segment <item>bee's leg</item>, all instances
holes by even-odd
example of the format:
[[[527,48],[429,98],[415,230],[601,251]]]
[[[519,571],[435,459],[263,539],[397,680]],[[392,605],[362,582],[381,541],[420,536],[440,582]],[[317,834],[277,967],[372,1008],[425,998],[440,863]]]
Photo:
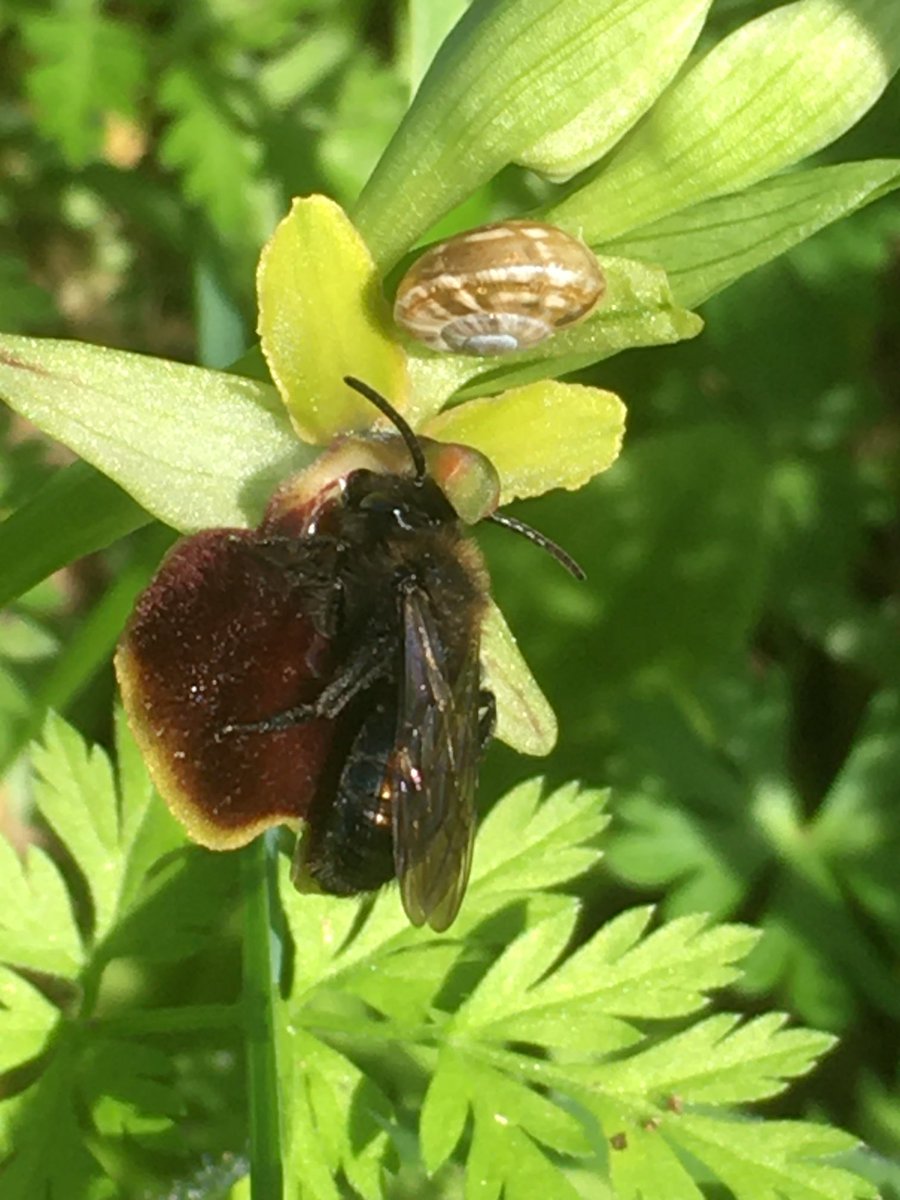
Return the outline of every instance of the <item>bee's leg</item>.
[[[319,716],[316,702],[296,706],[260,720],[248,722],[237,722],[225,724],[217,732],[216,737],[217,741],[226,735],[252,733],[272,733],[295,727]]]
[[[334,718],[357,695],[390,671],[396,655],[396,638],[383,636],[376,638],[363,640],[356,652],[320,694],[315,704],[316,716]]]
[[[493,737],[496,725],[496,702],[494,694],[486,689],[482,689],[479,694],[479,747],[482,754],[486,751],[488,745]]]
[[[271,733],[285,730],[318,718],[334,719],[350,701],[388,671],[394,659],[394,640],[383,637],[362,641],[359,649],[321,692],[315,701],[295,706],[257,721],[232,723],[223,726],[218,732],[218,736],[240,733]]]

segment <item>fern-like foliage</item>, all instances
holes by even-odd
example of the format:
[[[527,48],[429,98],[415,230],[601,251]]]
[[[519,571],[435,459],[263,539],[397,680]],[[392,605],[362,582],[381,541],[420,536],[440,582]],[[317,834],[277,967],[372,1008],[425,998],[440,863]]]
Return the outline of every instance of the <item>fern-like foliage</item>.
[[[855,743],[816,812],[809,818],[791,770],[783,732],[791,724],[785,678],[773,669],[767,678],[707,687],[701,717],[693,723],[662,700],[645,699],[621,705],[631,729],[649,730],[635,754],[654,786],[624,787],[619,812],[624,819],[610,849],[611,864],[627,881],[643,886],[666,886],[668,913],[675,915],[699,909],[726,918],[754,897],[765,896],[764,940],[750,958],[747,986],[757,995],[781,986],[791,1005],[807,1019],[837,1030],[849,1025],[865,1002],[895,1022],[900,1016],[893,958],[900,939],[900,910],[895,882],[898,847],[893,814],[900,772],[900,752],[895,734],[900,704],[895,686],[875,692],[861,721]],[[660,764],[665,758],[672,783],[667,787]],[[728,747],[727,759],[713,750],[713,745]]]
[[[372,1200],[398,1195],[394,1171],[421,1172],[415,1195],[439,1196],[442,1179],[461,1171],[463,1195],[514,1200],[598,1195],[631,1200],[649,1197],[697,1198],[723,1186],[738,1200],[852,1200],[875,1195],[870,1185],[833,1159],[855,1144],[840,1131],[805,1122],[749,1120],[740,1108],[778,1094],[829,1048],[829,1036],[788,1027],[782,1014],[743,1019],[707,1010],[710,992],[732,983],[757,934],[742,925],[715,927],[693,915],[654,927],[651,909],[628,910],[593,933],[582,928],[581,903],[558,890],[596,864],[605,817],[603,794],[568,786],[542,800],[539,782],[517,788],[496,806],[480,830],[474,877],[453,933],[441,936],[409,927],[393,889],[359,902],[295,893],[282,862],[279,879],[287,969],[275,1005],[286,1196],[331,1200],[351,1194]],[[36,805],[61,849],[57,856],[33,845],[23,862],[0,843],[0,1069],[10,1083],[0,1107],[0,1191],[5,1199],[120,1196],[139,1156],[184,1160],[187,1194],[215,1194],[242,1169],[244,1114],[230,1127],[232,1158],[221,1144],[188,1147],[177,1135],[187,1113],[213,1108],[219,1064],[172,1048],[181,1034],[230,1049],[241,1006],[184,1003],[173,1009],[131,1004],[112,985],[125,963],[151,973],[206,948],[222,934],[235,856],[190,851],[154,792],[126,730],[117,729],[118,778],[102,751],[90,751],[68,726],[54,718],[34,756]],[[218,1154],[228,1169],[201,1168],[205,1151]]]
[[[113,960],[178,960],[206,942],[226,907],[231,871],[207,872],[193,852],[183,853],[183,834],[154,795],[139,755],[123,726],[117,730],[118,779],[104,752],[89,749],[71,728],[54,717],[34,757],[36,806],[63,851],[64,867],[42,847],[32,844],[22,861],[4,839],[0,845],[0,1070],[7,1074],[0,1109],[0,1194],[10,1199],[40,1195],[52,1200],[123,1195],[114,1178],[100,1165],[106,1155],[139,1148],[173,1149],[173,1123],[185,1110],[185,1098],[174,1086],[177,1071],[167,1049],[141,1038],[136,1022],[112,1019],[122,1003],[108,986]]]
[[[105,116],[110,113],[132,115],[144,85],[146,67],[143,43],[137,30],[102,15],[95,0],[81,0],[58,8],[51,14],[30,14],[23,22],[21,35],[36,63],[28,75],[28,89],[40,130],[55,142],[70,165],[81,166],[97,154],[102,143]]]
[[[710,928],[701,917],[684,917],[650,932],[651,910],[628,911],[572,950],[580,911],[577,901],[545,891],[583,871],[595,855],[590,846],[605,821],[599,794],[566,787],[539,804],[540,787],[531,783],[513,792],[491,813],[479,835],[476,872],[455,938],[435,938],[407,928],[393,895],[381,896],[362,925],[355,907],[283,893],[298,953],[297,973],[285,1016],[294,1033],[289,1061],[302,1061],[305,1086],[295,1077],[285,1087],[295,1169],[306,1179],[330,1180],[339,1169],[365,1197],[384,1194],[361,1186],[358,1173],[384,1139],[386,1092],[371,1096],[372,1082],[352,1066],[361,1047],[388,1038],[421,1065],[423,1097],[415,1100],[423,1164],[433,1174],[454,1155],[465,1158],[465,1196],[577,1197],[571,1169],[577,1159],[618,1198],[702,1196],[699,1178],[718,1179],[737,1197],[860,1197],[874,1194],[866,1183],[821,1159],[851,1148],[847,1135],[801,1122],[774,1123],[772,1140],[737,1115],[736,1106],[778,1094],[789,1080],[806,1072],[832,1041],[826,1034],[786,1028],[783,1014],[744,1022],[731,1013],[696,1018],[708,1003],[707,992],[731,982],[757,934],[741,925]],[[333,1133],[341,1094],[345,1109],[370,1115],[340,1139]],[[345,1069],[324,1046],[339,1039],[344,1046]],[[340,1191],[330,1182],[310,1194],[336,1198]],[[340,990],[343,1012],[334,1012],[334,989]]]
[[[172,118],[160,146],[161,162],[180,171],[186,196],[205,212],[217,229],[229,239],[251,230],[260,235],[273,213],[260,217],[259,146],[238,111],[236,90],[225,75],[209,64],[190,59],[168,68],[160,84],[159,102]]]

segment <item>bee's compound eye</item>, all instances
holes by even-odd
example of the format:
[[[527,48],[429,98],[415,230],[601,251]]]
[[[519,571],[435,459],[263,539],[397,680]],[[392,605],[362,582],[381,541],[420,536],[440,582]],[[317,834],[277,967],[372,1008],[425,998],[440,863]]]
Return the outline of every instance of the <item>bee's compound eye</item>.
[[[592,250],[560,229],[535,221],[511,220],[477,228],[433,247],[414,263],[399,284],[393,315],[399,326],[432,349],[483,356],[501,355],[532,348],[560,329],[586,318],[603,296],[606,282]]]

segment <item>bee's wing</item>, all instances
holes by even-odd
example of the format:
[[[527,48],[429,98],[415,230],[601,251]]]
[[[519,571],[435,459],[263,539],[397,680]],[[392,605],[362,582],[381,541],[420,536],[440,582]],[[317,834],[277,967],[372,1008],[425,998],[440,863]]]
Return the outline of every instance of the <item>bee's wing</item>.
[[[388,766],[387,783],[391,790],[395,866],[404,907],[413,925],[428,923],[438,932],[448,928],[458,911],[469,877],[475,821],[474,801],[479,757],[479,726],[478,703],[480,680],[477,627],[472,633],[456,677],[448,678],[444,664],[447,658],[425,592],[412,588],[403,595],[403,660],[396,741]]]

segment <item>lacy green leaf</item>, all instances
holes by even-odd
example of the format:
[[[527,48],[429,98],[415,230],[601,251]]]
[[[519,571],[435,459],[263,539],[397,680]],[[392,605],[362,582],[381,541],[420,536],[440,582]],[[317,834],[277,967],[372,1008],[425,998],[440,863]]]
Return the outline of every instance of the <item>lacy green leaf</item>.
[[[649,910],[633,910],[616,918],[551,972],[551,964],[561,956],[572,930],[565,925],[568,914],[550,918],[526,933],[510,947],[456,1014],[454,1028],[479,1030],[479,1037],[529,1041],[539,1033],[542,1043],[572,1050],[600,1052],[599,1032],[582,1041],[591,1012],[607,1018],[668,1018],[688,1015],[704,1005],[704,992],[732,981],[738,974],[733,963],[744,957],[758,935],[753,931],[735,926],[705,931],[702,918],[684,918],[642,938],[650,914]],[[609,1029],[620,1040],[621,1028],[610,1024]]]
[[[875,1200],[878,1192],[870,1183],[840,1166],[820,1160],[849,1151],[855,1140],[836,1130],[804,1122],[770,1121],[761,1126],[759,1122],[737,1122],[690,1113],[678,1127],[677,1142],[683,1149],[711,1167],[737,1200],[779,1200],[783,1197],[799,1200]]]
[[[35,61],[26,79],[40,129],[57,143],[65,158],[74,166],[82,166],[100,152],[103,133],[103,120],[109,113],[132,114],[144,87],[145,57],[143,44],[136,32],[123,23],[101,15],[98,5],[85,3],[66,6],[49,15],[29,14],[22,26],[24,40]]]
[[[7,840],[0,839],[0,962],[73,979],[83,963],[83,947],[72,909],[69,894],[57,865],[39,846],[31,845],[21,860]]]
[[[382,1165],[389,1143],[386,1125],[395,1117],[393,1106],[375,1082],[346,1056],[308,1032],[293,1029],[284,1040],[284,1060],[288,1065],[282,1088],[286,1099],[286,1178],[302,1179],[313,1197],[340,1197],[335,1178],[341,1171],[364,1200],[380,1200],[383,1196]]]
[[[517,897],[526,896],[532,891],[557,885],[585,872],[597,862],[601,852],[592,845],[610,820],[605,810],[606,793],[571,785],[560,788],[542,800],[540,780],[520,785],[507,794],[503,804],[494,806],[480,828],[472,881],[468,895],[469,907],[484,914]]]
[[[35,801],[41,813],[68,849],[80,870],[90,891],[95,919],[94,935],[98,941],[107,935],[115,922],[123,893],[129,849],[135,834],[135,816],[140,820],[153,800],[152,789],[144,776],[134,796],[124,790],[121,808],[112,768],[108,759],[100,750],[89,751],[77,734],[59,718],[51,717],[46,724],[43,743],[34,749],[33,763],[36,774]]]
[[[601,1065],[593,1075],[593,1084],[618,1095],[678,1095],[683,1102],[714,1105],[739,1104],[765,1099],[783,1092],[789,1080],[806,1073],[834,1043],[834,1037],[814,1031],[784,1028],[788,1017],[773,1013],[739,1024],[740,1018],[732,1014],[720,1014],[702,1021],[683,1032],[617,1062]]]
[[[234,110],[228,82],[212,65],[188,59],[166,70],[159,87],[159,102],[172,115],[172,122],[164,133],[160,147],[160,156],[163,163],[181,172],[187,196],[205,210],[213,222],[227,236],[247,235],[251,230],[261,234],[267,224],[258,209],[257,197],[260,150]]]
[[[3,1181],[6,1194],[14,1200],[40,1195],[49,1200],[71,1200],[73,1193],[88,1200],[117,1200],[116,1183],[103,1171],[87,1145],[76,1108],[76,1081],[77,1059],[69,1046],[51,1062],[40,1082],[29,1090],[0,1104],[0,1146],[3,1156]]]
[[[57,1009],[35,986],[11,969],[0,967],[0,1072],[6,1072],[36,1057],[43,1048],[57,1020]]]
[[[773,670],[766,679],[730,677],[728,685],[697,689],[690,712],[681,711],[665,696],[623,699],[619,713],[623,735],[631,742],[638,730],[648,732],[632,765],[640,784],[618,788],[620,822],[609,846],[609,862],[617,874],[642,887],[665,887],[667,914],[712,910],[720,920],[735,913],[755,889],[765,887],[764,939],[749,957],[743,987],[755,995],[786,985],[792,1006],[807,1020],[838,1030],[854,1019],[861,998],[895,1020],[899,1009],[890,956],[885,954],[870,923],[874,920],[891,937],[899,922],[893,882],[896,845],[891,814],[897,767],[891,734],[896,713],[893,690],[876,695],[844,768],[826,797],[819,818],[807,822],[797,790],[791,785],[783,733],[790,714],[784,680]],[[712,747],[729,745],[727,760]]]
[[[50,718],[43,743],[34,751],[34,799],[68,864],[65,874],[38,848],[31,846],[21,863],[5,841],[0,841],[3,919],[0,934],[0,982],[0,1071],[28,1066],[10,1078],[11,1091],[0,1109],[3,1194],[14,1198],[41,1194],[53,1200],[70,1200],[72,1194],[104,1198],[121,1194],[106,1167],[139,1145],[180,1157],[185,1151],[172,1123],[186,1110],[172,1053],[142,1040],[140,1016],[105,998],[106,967],[116,955],[179,960],[205,946],[226,911],[234,880],[226,859],[204,858],[218,864],[217,877],[193,874],[187,887],[181,886],[192,858],[172,853],[183,845],[183,835],[153,792],[142,762],[122,720],[117,725],[117,774],[101,749],[90,749],[60,718]],[[214,1029],[209,1008],[143,1014],[157,1031]],[[18,969],[41,972],[41,990]],[[213,1015],[220,1028],[235,1019],[218,1009]]]

